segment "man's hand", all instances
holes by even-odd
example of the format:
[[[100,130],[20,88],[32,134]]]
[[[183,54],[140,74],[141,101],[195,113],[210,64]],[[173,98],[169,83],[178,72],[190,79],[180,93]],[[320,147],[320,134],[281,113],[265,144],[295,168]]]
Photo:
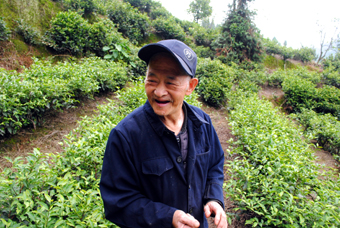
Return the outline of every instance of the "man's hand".
[[[198,228],[200,225],[200,223],[192,216],[190,214],[186,214],[185,212],[180,210],[176,210],[173,216],[173,219],[172,223],[175,228]]]
[[[227,220],[226,219],[226,215],[223,209],[220,204],[215,201],[209,201],[204,207],[205,216],[208,218],[210,217],[213,212],[215,215],[215,217],[214,222],[217,227],[218,228],[227,228],[228,226]]]

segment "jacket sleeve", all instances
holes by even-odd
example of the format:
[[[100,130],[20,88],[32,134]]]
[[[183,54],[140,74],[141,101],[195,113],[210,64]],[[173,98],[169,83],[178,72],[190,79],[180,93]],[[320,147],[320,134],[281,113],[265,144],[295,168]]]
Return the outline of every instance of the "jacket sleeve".
[[[206,189],[205,187],[204,202],[206,203],[211,200],[215,200],[219,201],[222,207],[224,208],[223,186],[224,178],[223,168],[224,166],[224,153],[219,140],[216,132],[211,122],[210,117],[209,119],[210,127],[209,131],[210,137],[212,157],[211,157],[209,170],[208,171]]]
[[[106,219],[111,221],[122,228],[127,227],[131,228],[146,227],[172,227],[172,221],[173,215],[176,209],[161,203],[152,201],[143,195],[143,191],[140,187],[140,181],[138,177],[138,166],[136,168],[132,158],[133,153],[129,144],[125,137],[118,131],[113,129],[108,140],[104,156],[100,186],[101,196],[103,200]]]

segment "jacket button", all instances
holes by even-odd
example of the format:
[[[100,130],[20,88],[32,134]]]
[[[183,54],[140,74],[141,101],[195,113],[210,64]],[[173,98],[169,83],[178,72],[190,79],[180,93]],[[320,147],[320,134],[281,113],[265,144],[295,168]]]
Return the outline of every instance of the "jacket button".
[[[191,188],[191,184],[189,184],[188,188],[190,189]]]
[[[178,156],[176,160],[179,164],[180,163],[182,162],[182,157],[180,156]]]
[[[190,215],[191,214],[192,214],[193,209],[191,207],[189,210]]]

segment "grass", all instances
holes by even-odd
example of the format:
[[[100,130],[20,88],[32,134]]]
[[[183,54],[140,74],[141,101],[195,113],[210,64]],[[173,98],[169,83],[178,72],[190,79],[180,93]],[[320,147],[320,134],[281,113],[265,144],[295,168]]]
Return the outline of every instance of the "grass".
[[[270,55],[266,55],[266,56],[263,63],[266,68],[273,69],[284,69],[284,61],[280,59],[275,58],[275,57]],[[288,61],[286,61],[286,69],[294,69],[298,67],[294,64]]]
[[[21,19],[25,21],[30,25],[40,30],[42,33],[48,29],[50,20],[60,11],[61,11],[61,7],[60,3],[56,3],[48,0],[32,0],[28,1],[16,0],[0,0],[0,15],[3,16],[8,26],[12,30],[14,30],[16,26],[16,20]]]

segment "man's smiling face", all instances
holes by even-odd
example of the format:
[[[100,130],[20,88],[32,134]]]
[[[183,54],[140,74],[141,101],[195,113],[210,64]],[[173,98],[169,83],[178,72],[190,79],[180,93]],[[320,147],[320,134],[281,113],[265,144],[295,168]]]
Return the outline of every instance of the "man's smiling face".
[[[185,74],[178,62],[168,53],[158,53],[150,59],[150,60],[145,81],[145,90],[149,101],[155,113],[160,116],[172,118],[176,118],[180,114],[182,110],[182,106],[185,95],[190,95],[197,83],[192,83],[191,77]]]

